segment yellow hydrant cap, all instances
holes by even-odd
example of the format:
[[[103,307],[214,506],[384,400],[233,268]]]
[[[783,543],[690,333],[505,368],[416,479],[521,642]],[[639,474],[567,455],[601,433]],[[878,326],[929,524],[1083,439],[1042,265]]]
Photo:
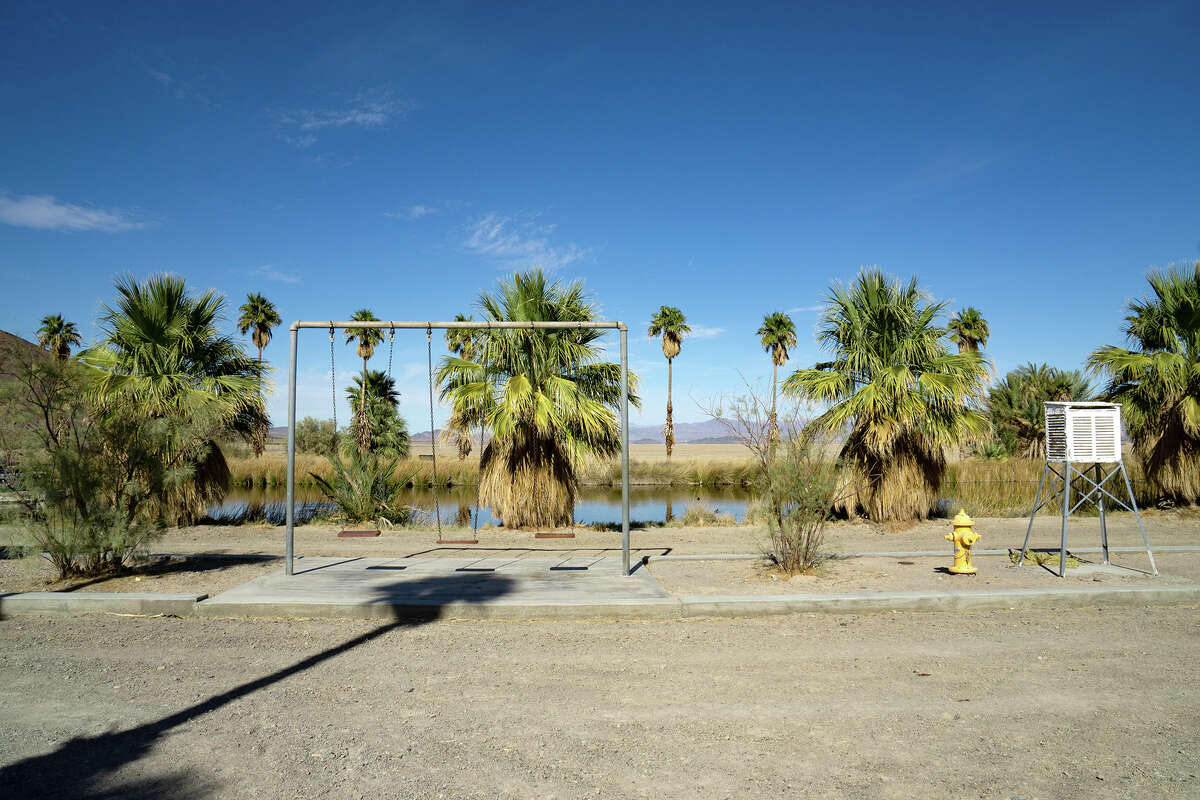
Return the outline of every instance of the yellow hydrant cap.
[[[964,509],[961,509],[952,522],[952,525],[957,528],[960,527],[969,527],[973,525],[973,521],[967,514]]]

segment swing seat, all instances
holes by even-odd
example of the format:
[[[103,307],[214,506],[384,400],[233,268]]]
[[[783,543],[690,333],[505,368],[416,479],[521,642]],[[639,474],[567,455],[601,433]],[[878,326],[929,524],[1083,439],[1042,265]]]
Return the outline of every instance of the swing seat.
[[[435,544],[442,545],[470,545],[479,544],[479,539],[438,539]]]
[[[378,530],[342,530],[336,535],[340,538],[356,538],[379,537],[382,533]]]

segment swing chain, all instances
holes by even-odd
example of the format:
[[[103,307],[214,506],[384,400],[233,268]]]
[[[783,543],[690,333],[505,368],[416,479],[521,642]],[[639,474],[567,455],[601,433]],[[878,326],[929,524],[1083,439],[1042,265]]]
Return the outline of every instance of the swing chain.
[[[389,351],[388,358],[387,377],[391,377],[394,346],[395,328],[394,323],[391,323],[389,337]]]
[[[333,418],[333,427],[335,437],[337,430],[337,403],[336,380],[334,348],[335,338],[335,329],[331,321],[329,331],[331,370],[331,391]]]
[[[437,472],[437,450],[436,446],[437,434],[434,421],[433,372],[432,367],[432,327],[427,324],[427,350],[429,405],[431,435],[432,471],[435,505],[435,516],[438,538],[442,539],[439,490]]]

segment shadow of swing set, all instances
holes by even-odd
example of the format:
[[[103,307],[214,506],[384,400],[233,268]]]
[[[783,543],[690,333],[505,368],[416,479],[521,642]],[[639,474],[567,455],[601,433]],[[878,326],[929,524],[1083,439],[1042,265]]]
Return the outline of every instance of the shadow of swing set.
[[[615,329],[619,332],[620,352],[620,406],[622,541],[622,575],[631,575],[630,554],[629,415],[628,404],[628,330],[625,323],[617,321],[550,322],[546,321],[511,322],[503,321],[295,321],[289,327],[288,429],[287,444],[285,550],[285,575],[294,575],[295,451],[297,361],[299,331],[303,329],[329,330],[330,343],[331,385],[336,374],[334,370],[334,340],[336,331],[368,328],[389,331],[388,375],[391,371],[392,352],[396,330],[424,330],[426,334],[430,423],[431,433],[435,431],[432,356],[432,331],[437,330],[466,329],[480,330],[505,329],[543,330],[581,329]],[[442,530],[439,489],[437,474],[437,436],[432,434],[432,477],[435,506],[435,520],[438,545],[478,545],[479,490],[477,486],[471,539],[445,539]],[[534,538],[573,538],[573,529],[571,533],[537,532]],[[338,535],[356,536],[378,536],[378,531],[344,531]],[[334,420],[336,429],[336,386],[333,390]]]

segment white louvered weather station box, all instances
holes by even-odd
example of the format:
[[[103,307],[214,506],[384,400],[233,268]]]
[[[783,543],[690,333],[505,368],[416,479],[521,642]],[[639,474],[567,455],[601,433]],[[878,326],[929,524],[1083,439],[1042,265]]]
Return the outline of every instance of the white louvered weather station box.
[[[1066,462],[1079,463],[1088,462],[1109,463],[1122,461],[1120,411],[1120,404],[1097,402],[1045,402],[1046,461],[1060,463]]]

